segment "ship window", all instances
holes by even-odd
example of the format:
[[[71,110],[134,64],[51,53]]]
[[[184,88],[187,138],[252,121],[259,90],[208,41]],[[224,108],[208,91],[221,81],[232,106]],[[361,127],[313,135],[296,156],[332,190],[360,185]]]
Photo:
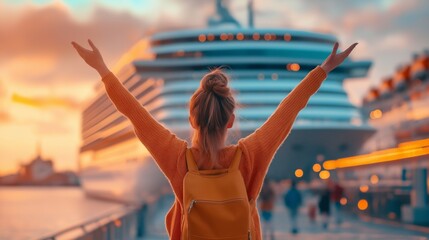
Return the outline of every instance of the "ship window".
[[[253,40],[259,40],[260,38],[260,34],[258,33],[254,33],[253,36]]]
[[[180,50],[176,52],[176,55],[180,57],[183,56],[185,55],[183,54],[185,54],[183,50]]]
[[[272,80],[278,80],[278,74],[277,73],[273,73],[271,76]]]
[[[240,56],[246,56],[244,57],[253,56],[257,57],[268,56],[273,57],[275,56],[280,57],[291,56],[291,52],[289,50],[275,49],[251,49],[253,50],[245,49],[228,49],[222,51],[222,57],[231,56],[235,57]],[[187,51],[185,52],[180,52],[180,54],[176,53],[162,53],[156,55],[156,59],[164,59],[182,57],[187,58],[193,58],[195,55],[195,51]],[[323,58],[324,60],[325,54],[322,52],[300,52],[300,57],[304,58],[308,57],[314,59],[320,59],[321,62]],[[199,51],[202,57],[208,58],[213,57],[219,57],[219,52],[212,50]]]
[[[290,41],[291,39],[291,35],[289,34],[284,34],[284,40],[286,41]]]
[[[159,46],[172,44],[183,43],[189,43],[197,41],[201,42],[206,41],[215,41],[217,38],[223,41],[228,40],[234,40],[234,35],[236,40],[261,40],[261,34],[259,33],[248,34],[238,33],[235,35],[232,33],[221,33],[220,35],[210,34],[202,34],[195,36],[184,37],[178,38],[169,39],[155,40],[151,42],[151,46]],[[263,38],[267,41],[294,41],[301,42],[322,43],[333,44],[336,40],[325,39],[316,37],[300,36],[296,36],[292,37],[290,34],[280,34],[264,33]]]
[[[300,65],[297,63],[289,63],[286,67],[287,70],[290,71],[299,71],[300,69]]]
[[[271,40],[271,35],[268,33],[267,32],[264,36],[264,39],[267,41]]]
[[[206,40],[206,36],[204,34],[200,34],[198,38],[199,41],[201,42],[205,42]]]
[[[216,37],[212,34],[208,34],[207,36],[207,40],[209,41],[213,41],[215,38]]]
[[[153,65],[149,66],[141,65],[137,64],[136,67],[138,71],[156,71],[167,72],[186,71],[205,70],[209,67],[228,66],[232,70],[252,69],[257,70],[263,70],[278,71],[284,68],[284,64],[278,63],[266,63],[262,62],[258,63],[236,63],[217,65],[216,64],[200,62],[201,63],[195,63],[191,65],[183,66],[171,65],[167,67],[161,66],[155,66]],[[315,65],[298,65],[300,69],[296,68],[293,68],[297,71],[310,71],[316,67]],[[349,70],[340,66],[333,71],[339,73],[348,73]]]

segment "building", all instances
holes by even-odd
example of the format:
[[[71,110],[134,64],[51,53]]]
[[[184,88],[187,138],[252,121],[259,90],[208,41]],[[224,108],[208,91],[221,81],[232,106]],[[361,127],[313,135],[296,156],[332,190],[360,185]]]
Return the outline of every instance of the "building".
[[[47,159],[43,159],[41,155],[41,149],[40,144],[38,144],[37,149],[37,156],[28,163],[26,164],[22,164],[18,172],[19,181],[22,182],[35,182],[40,181],[50,176],[54,173],[53,163],[52,160]]]
[[[0,185],[26,185],[49,186],[75,186],[79,185],[79,179],[75,172],[69,171],[55,172],[54,168],[54,164],[52,160],[48,159],[44,159],[41,155],[41,148],[39,143],[37,146],[37,156],[25,164],[21,164],[17,173],[4,176],[0,176]]]

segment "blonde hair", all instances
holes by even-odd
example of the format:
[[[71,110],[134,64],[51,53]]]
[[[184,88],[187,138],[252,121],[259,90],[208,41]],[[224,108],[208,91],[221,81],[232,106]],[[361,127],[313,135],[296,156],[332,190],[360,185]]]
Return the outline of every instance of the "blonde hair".
[[[211,167],[215,166],[218,162],[218,154],[225,140],[227,128],[226,126],[236,107],[236,103],[231,90],[228,85],[229,80],[229,76],[223,72],[221,68],[217,68],[208,73],[201,79],[199,88],[193,94],[190,101],[190,119],[195,129],[192,138],[192,144],[200,149],[200,158],[205,155],[210,157],[210,161]]]

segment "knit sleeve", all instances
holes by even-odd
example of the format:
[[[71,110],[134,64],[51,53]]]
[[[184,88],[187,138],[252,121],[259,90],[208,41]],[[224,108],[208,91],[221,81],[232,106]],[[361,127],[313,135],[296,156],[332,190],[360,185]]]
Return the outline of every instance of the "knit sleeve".
[[[174,177],[177,172],[177,158],[182,149],[187,147],[187,142],[179,138],[156,120],[124,86],[112,72],[109,72],[108,74],[102,77],[102,82],[104,83],[107,94],[119,112],[120,112],[130,120],[133,126],[136,135],[152,156],[161,170],[170,181]]]
[[[248,155],[251,167],[251,177],[256,182],[261,182],[265,176],[269,166],[276,152],[290,132],[293,124],[299,112],[304,108],[305,108],[310,97],[318,90],[326,76],[325,71],[319,66],[317,66],[284,98],[272,114],[264,123],[264,124],[249,135],[239,140],[239,144],[244,148],[244,153]]]

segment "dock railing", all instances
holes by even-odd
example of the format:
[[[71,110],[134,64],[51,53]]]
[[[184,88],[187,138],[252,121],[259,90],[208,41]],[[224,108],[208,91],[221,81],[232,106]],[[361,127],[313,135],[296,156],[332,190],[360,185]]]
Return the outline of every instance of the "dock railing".
[[[141,207],[133,206],[124,206],[123,209],[110,212],[81,223],[72,226],[41,238],[41,240],[57,240],[62,239],[93,240],[104,239],[102,240],[125,239],[134,239],[138,237],[139,233],[139,224],[141,216]]]

